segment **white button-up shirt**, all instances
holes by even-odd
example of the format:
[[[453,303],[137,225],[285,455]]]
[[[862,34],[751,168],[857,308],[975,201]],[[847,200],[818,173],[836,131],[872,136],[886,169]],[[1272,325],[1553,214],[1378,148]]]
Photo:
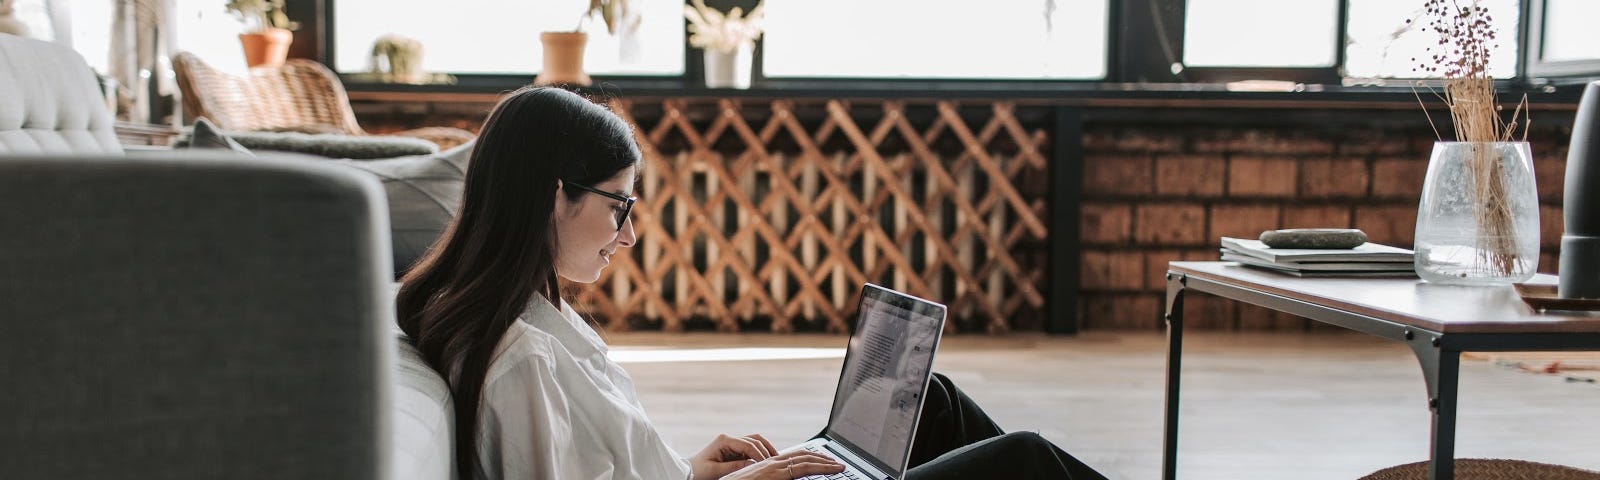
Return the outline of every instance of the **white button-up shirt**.
[[[518,321],[511,325],[497,347],[486,376],[478,414],[478,461],[490,479],[645,479],[678,480],[690,477],[690,464],[673,451],[646,416],[629,375],[606,355],[607,345],[563,300],[559,309],[541,296],[536,296]]]

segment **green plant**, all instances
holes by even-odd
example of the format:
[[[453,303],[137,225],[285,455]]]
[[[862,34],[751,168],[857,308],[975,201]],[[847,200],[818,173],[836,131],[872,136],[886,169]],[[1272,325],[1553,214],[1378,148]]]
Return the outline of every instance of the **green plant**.
[[[226,6],[227,10],[242,21],[251,31],[272,28],[279,28],[293,31],[299,28],[298,22],[291,21],[285,13],[283,0],[229,0]]]

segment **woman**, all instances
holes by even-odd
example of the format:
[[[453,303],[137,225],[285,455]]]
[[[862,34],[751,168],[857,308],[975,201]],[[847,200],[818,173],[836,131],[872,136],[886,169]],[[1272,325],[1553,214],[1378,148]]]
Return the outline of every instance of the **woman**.
[[[688,459],[675,454],[645,415],[629,376],[605,355],[606,345],[560,296],[559,278],[584,284],[596,281],[614,253],[636,241],[630,214],[641,156],[628,125],[611,112],[572,93],[552,88],[525,88],[511,94],[492,111],[473,149],[459,213],[436,246],[404,277],[397,301],[400,326],[450,385],[455,399],[458,462],[463,478],[514,479],[642,478],[647,479],[789,479],[843,471],[835,460],[805,451],[780,454],[761,435],[720,436]],[[1062,478],[1091,471],[1035,434],[1005,435],[943,376],[935,377],[914,450],[910,478],[1021,477],[995,468],[1044,467],[1039,478]]]

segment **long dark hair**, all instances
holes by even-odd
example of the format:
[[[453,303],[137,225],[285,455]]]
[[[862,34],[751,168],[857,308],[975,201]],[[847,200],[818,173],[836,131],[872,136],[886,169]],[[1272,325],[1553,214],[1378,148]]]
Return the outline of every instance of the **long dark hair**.
[[[458,215],[425,256],[404,277],[397,298],[398,326],[414,341],[425,359],[449,381],[455,403],[457,463],[463,479],[481,478],[476,445],[478,407],[490,360],[503,335],[538,293],[553,304],[560,305],[560,290],[555,270],[556,237],[552,227],[558,180],[592,185],[606,181],[641,159],[631,128],[614,113],[571,92],[556,88],[522,88],[502,100],[486,120],[472,152]],[[573,201],[585,192],[575,188],[562,188]]]

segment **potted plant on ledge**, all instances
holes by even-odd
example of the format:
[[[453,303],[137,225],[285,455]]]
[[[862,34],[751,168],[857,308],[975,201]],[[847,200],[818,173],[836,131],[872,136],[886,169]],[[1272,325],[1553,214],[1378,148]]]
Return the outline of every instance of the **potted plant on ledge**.
[[[543,46],[543,67],[534,80],[535,85],[547,85],[566,84],[584,86],[592,85],[592,78],[584,71],[583,58],[589,36],[584,31],[584,26],[598,15],[605,24],[609,34],[616,34],[619,27],[629,30],[637,29],[640,18],[630,0],[589,0],[589,6],[580,17],[578,27],[571,31],[549,31],[540,33],[540,40]]]
[[[289,20],[284,10],[283,0],[229,0],[225,7],[245,24],[245,32],[239,35],[248,66],[276,66],[284,63],[293,37],[292,31],[298,29],[298,23]]]
[[[704,70],[706,86],[710,88],[750,88],[754,46],[763,31],[762,22],[764,18],[763,4],[758,4],[746,14],[737,6],[725,14],[708,7],[703,0],[694,0],[692,4],[684,6],[685,16],[689,21],[689,44],[704,50]]]

